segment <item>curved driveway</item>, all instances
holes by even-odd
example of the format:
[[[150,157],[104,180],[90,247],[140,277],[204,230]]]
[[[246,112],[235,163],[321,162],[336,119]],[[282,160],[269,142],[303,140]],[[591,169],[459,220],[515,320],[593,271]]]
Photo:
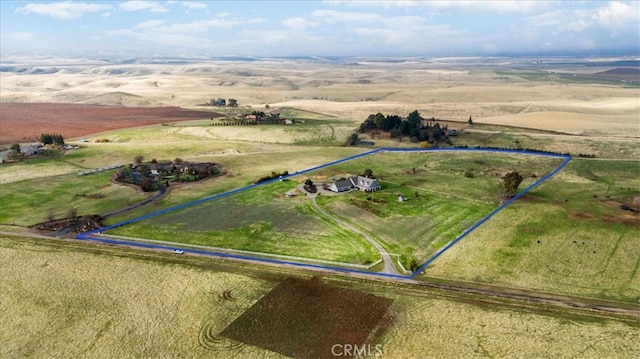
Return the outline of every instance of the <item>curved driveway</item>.
[[[343,220],[328,212],[319,206],[316,201],[316,194],[307,194],[311,198],[311,202],[314,208],[323,215],[349,230],[360,235],[367,240],[370,244],[374,246],[381,256],[384,266],[382,273],[391,274],[399,274],[390,256],[378,242],[369,235]]]

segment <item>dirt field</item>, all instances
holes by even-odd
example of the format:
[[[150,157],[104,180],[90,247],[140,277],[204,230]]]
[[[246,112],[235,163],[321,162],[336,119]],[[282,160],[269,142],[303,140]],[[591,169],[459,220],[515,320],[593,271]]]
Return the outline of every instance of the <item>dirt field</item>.
[[[508,71],[500,65],[493,67],[471,65],[467,63],[434,63],[427,61],[387,62],[360,62],[354,64],[282,61],[223,62],[194,63],[186,65],[130,64],[68,67],[63,71],[49,74],[25,73],[3,73],[0,85],[0,102],[43,102],[110,105],[115,106],[170,106],[195,107],[215,97],[236,98],[240,106],[248,105],[256,109],[292,107],[353,120],[355,125],[372,113],[397,114],[404,116],[416,109],[426,118],[465,120],[472,116],[475,123],[518,125],[529,128],[593,135],[639,136],[638,115],[640,109],[638,89],[611,84],[574,83],[539,71],[524,71],[531,65],[525,62]],[[606,71],[611,68],[589,67],[594,72]]]
[[[289,277],[266,295],[224,330],[221,335],[237,341],[274,351],[291,357],[302,358],[327,358],[336,357],[332,353],[332,346],[338,343],[347,343],[361,347],[365,341],[384,316],[392,300],[353,290],[324,285],[320,279],[304,280]]]
[[[37,141],[41,133],[61,133],[65,139],[70,139],[116,129],[193,119],[212,118],[222,117],[219,113],[200,111],[188,110],[177,107],[122,107],[76,104],[36,103],[2,103],[0,114],[0,144],[5,144],[17,142],[32,142]]]

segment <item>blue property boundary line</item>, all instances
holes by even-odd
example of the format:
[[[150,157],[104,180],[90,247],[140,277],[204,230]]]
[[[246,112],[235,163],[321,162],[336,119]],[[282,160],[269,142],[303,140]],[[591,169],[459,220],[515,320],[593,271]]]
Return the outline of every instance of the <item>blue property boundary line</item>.
[[[102,243],[171,251],[180,250],[184,252],[221,258],[226,258],[271,264],[286,265],[310,269],[319,269],[381,277],[401,279],[413,279],[440,256],[473,231],[516,200],[531,190],[554,176],[568,164],[572,157],[567,155],[533,151],[501,149],[467,148],[389,148],[383,147],[347,157],[303,170],[281,177],[285,179],[296,176],[341,163],[371,155],[380,152],[409,153],[462,151],[467,152],[486,152],[530,155],[560,158],[564,158],[563,162],[555,169],[524,189],[463,232],[463,233],[450,242],[432,256],[414,272],[410,276],[365,271],[356,269],[336,267],[273,259],[226,253],[153,244],[96,237],[92,235],[168,213],[193,206],[272,183],[281,180],[277,178],[235,189],[171,207],[165,209],[76,235],[76,239],[93,241]]]

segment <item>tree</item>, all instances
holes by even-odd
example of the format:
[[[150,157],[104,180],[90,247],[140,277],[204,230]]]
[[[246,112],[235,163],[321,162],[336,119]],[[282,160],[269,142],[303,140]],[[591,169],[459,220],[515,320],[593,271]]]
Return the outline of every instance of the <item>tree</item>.
[[[54,134],[56,135],[52,135],[53,143],[59,146],[64,146],[65,144],[64,140],[62,135],[58,134]]]
[[[43,134],[45,133],[41,134],[39,139],[41,143],[45,145],[50,144],[58,144],[56,145],[61,146],[65,145],[63,136],[60,134]]]
[[[141,155],[136,155],[134,158],[134,164],[139,165],[141,165],[143,163],[144,157]]]
[[[180,165],[183,163],[183,159],[179,158],[175,158],[173,161],[174,164],[179,166]]]
[[[503,179],[503,188],[506,194],[511,195],[515,195],[517,192],[517,190],[523,179],[523,178],[516,170],[507,174]]]
[[[140,185],[141,190],[145,192],[150,192],[154,190],[153,182],[150,178],[146,176],[142,176],[142,179]]]
[[[353,132],[347,139],[346,144],[348,146],[353,146],[359,143],[358,133],[357,132]]]
[[[67,218],[76,218],[78,217],[78,213],[77,208],[73,207],[71,209],[70,207],[67,213]]]
[[[304,183],[304,189],[309,192],[311,193],[315,193],[317,192],[317,188],[311,179],[307,179]]]
[[[379,112],[374,116],[373,121],[374,125],[379,129],[381,129],[385,120],[385,116],[381,113]]]
[[[373,173],[371,169],[370,168],[366,168],[368,169],[365,169],[363,173],[363,177],[372,178],[373,178]]]
[[[407,122],[409,123],[409,128],[412,129],[419,128],[421,123],[423,119],[422,118],[417,110],[415,110],[409,114],[407,118]]]
[[[418,269],[419,265],[418,260],[413,256],[412,256],[408,259],[407,264],[408,268],[411,272],[415,272]]]
[[[468,120],[468,124],[471,125],[473,124],[473,121],[471,115]]]
[[[237,101],[236,99],[230,98],[229,97],[227,106],[232,107],[236,107],[238,106]]]
[[[20,144],[16,143],[14,143],[10,145],[10,150],[15,151],[17,153],[21,153],[21,149]]]

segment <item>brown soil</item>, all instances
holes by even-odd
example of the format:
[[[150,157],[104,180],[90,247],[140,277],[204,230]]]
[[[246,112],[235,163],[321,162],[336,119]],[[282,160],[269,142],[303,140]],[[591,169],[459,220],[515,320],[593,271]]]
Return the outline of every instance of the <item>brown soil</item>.
[[[308,280],[289,278],[283,281],[227,327],[220,335],[237,341],[280,353],[289,357],[304,358],[333,358],[332,347],[337,344],[346,345],[356,345],[360,348],[369,346],[374,352],[376,343],[368,344],[364,342],[372,331],[383,324],[387,327],[392,324],[382,320],[393,300],[353,290],[326,285],[318,278]]]
[[[633,206],[629,206],[631,201],[622,202],[612,199],[608,199],[599,202],[609,207],[615,207],[618,209],[612,214],[603,214],[599,217],[597,217],[592,214],[578,211],[570,212],[569,215],[574,218],[586,220],[594,220],[598,219],[604,223],[617,224],[622,224],[628,226],[636,227],[640,226],[640,210],[639,210]],[[626,205],[633,209],[635,212],[627,210],[621,208],[622,205]]]
[[[65,139],[70,139],[111,130],[185,120],[201,119],[222,117],[224,115],[218,113],[183,109],[178,107],[122,107],[76,104],[32,103],[1,103],[0,108],[0,144],[6,144],[18,142],[36,142],[42,133],[49,133],[62,134]]]

